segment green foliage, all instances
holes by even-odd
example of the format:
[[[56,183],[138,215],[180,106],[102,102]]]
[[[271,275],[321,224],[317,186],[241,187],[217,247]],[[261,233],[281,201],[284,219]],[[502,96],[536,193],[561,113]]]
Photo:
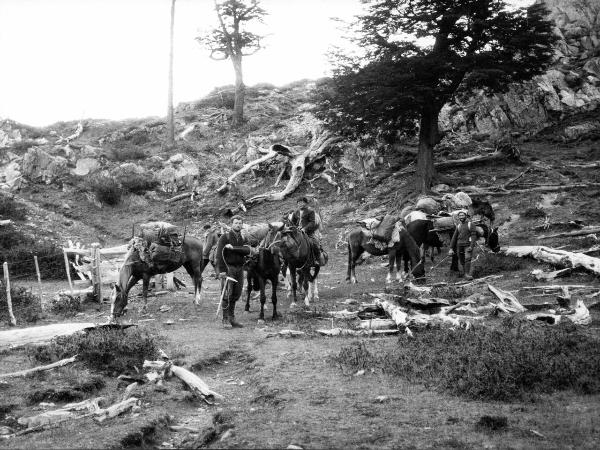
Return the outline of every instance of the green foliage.
[[[121,179],[120,183],[124,191],[140,195],[157,187],[160,183],[153,173],[150,172],[146,174],[141,174],[135,173],[129,174]]]
[[[26,322],[31,323],[38,321],[42,316],[41,299],[32,293],[30,289],[18,286],[11,286],[11,300],[13,313],[18,323]],[[6,290],[3,285],[0,291],[0,322],[7,323],[9,319],[8,308],[6,294]]]
[[[93,176],[87,183],[87,189],[95,193],[96,199],[101,203],[111,206],[116,206],[122,201],[123,189],[119,182],[112,177],[104,176]]]
[[[6,219],[10,219],[14,221],[22,221],[26,220],[26,209],[22,206],[10,196],[2,194],[0,194],[0,218],[5,220]]]
[[[48,305],[48,310],[54,314],[61,315],[67,317],[71,317],[75,315],[82,310],[82,303],[79,297],[74,297],[70,295],[66,294],[56,294],[50,301]]]
[[[536,207],[532,207],[534,208],[529,208],[522,213],[522,217],[530,219],[535,219],[544,218],[548,215],[547,214],[542,208]]]
[[[476,278],[492,275],[503,274],[507,272],[511,272],[521,270],[526,267],[526,263],[522,258],[510,256],[505,256],[487,252],[485,253],[481,253],[473,265],[472,275]]]
[[[444,0],[388,1],[366,0],[368,12],[360,17],[353,30],[349,30],[350,40],[354,41],[358,50],[356,55],[338,53],[333,56],[335,67],[332,83],[318,86],[320,108],[316,114],[339,133],[362,139],[384,138],[393,141],[400,130],[414,130],[419,120],[428,119],[427,123],[437,123],[437,117],[442,106],[458,97],[467,96],[474,88],[492,92],[505,90],[510,83],[524,81],[542,72],[553,56],[552,45],[556,39],[552,32],[552,24],[545,19],[545,8],[540,5],[508,12],[504,2],[493,0],[459,0],[451,2]],[[433,127],[420,137],[434,145],[437,132]],[[430,39],[426,45],[416,40]]]
[[[135,146],[144,144],[150,141],[150,140],[146,133],[141,133],[133,136],[130,141],[116,141],[111,151],[111,159],[120,162],[135,160],[141,160],[147,158],[146,152],[141,148]]]
[[[532,395],[569,389],[582,394],[600,394],[600,354],[597,350],[599,342],[597,338],[577,329],[573,325],[565,324],[553,327],[528,321],[511,321],[502,324],[498,329],[482,328],[472,328],[468,330],[452,330],[444,329],[430,330],[413,338],[403,334],[394,348],[380,348],[378,343],[357,342],[343,348],[333,360],[342,366],[357,369],[377,368],[413,382],[423,383],[454,394],[474,399],[509,401],[528,398]]]
[[[77,355],[79,361],[83,361],[88,367],[105,372],[122,372],[135,370],[134,367],[141,368],[144,360],[157,358],[158,346],[156,338],[147,331],[141,330],[136,327],[124,328],[97,328],[67,336],[60,336],[55,338],[47,345],[36,347],[30,350],[30,357],[40,362],[45,363]]]

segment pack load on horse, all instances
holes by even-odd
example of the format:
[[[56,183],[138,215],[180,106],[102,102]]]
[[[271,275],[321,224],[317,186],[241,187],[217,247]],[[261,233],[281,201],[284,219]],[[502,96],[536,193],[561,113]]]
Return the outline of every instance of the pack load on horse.
[[[365,252],[378,256],[387,254],[389,258],[389,270],[386,281],[391,282],[395,266],[397,269],[397,278],[401,280],[401,259],[403,258],[411,264],[412,268],[410,273],[417,279],[423,280],[425,273],[421,250],[413,238],[404,226],[397,219],[394,223],[394,228],[391,235],[391,239],[387,242],[379,241],[374,238],[372,229],[375,223],[381,224],[384,220],[374,219],[368,219],[358,222],[362,227],[353,229],[348,235],[347,241],[348,253],[348,264],[346,280],[352,283],[356,283],[355,267],[358,259]],[[383,232],[384,237],[390,234],[388,232]],[[390,223],[391,219],[386,222]]]
[[[399,229],[402,225],[398,216],[389,214],[386,215],[357,221],[358,224],[366,230],[370,239],[369,243],[380,251],[384,251],[388,248],[393,247],[399,240]]]
[[[203,258],[203,242],[189,235],[180,235],[178,228],[166,222],[153,222],[141,225],[139,235],[131,239],[125,260],[119,271],[119,280],[115,285],[111,299],[111,313],[114,320],[125,313],[129,291],[141,279],[143,283],[143,310],[146,310],[149,283],[152,276],[173,272],[182,266],[184,267],[194,282],[195,292],[194,303],[199,305],[202,284]]]

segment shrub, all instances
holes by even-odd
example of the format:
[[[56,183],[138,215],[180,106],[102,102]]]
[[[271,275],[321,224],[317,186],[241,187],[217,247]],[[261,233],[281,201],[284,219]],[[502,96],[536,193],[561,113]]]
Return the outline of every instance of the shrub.
[[[546,212],[543,209],[538,207],[533,207],[535,208],[529,208],[522,213],[522,217],[526,218],[533,219],[543,218],[547,216]]]
[[[144,134],[146,141],[142,142],[143,140],[142,138],[134,139],[131,141],[126,142],[120,141],[115,142],[113,147],[111,151],[112,159],[116,161],[121,162],[132,160],[141,160],[147,158],[147,154],[142,148],[136,147],[131,147],[131,145],[140,145],[149,141],[149,138]]]
[[[473,266],[472,275],[476,278],[496,274],[501,274],[507,272],[522,270],[526,266],[526,262],[521,258],[510,256],[504,256],[492,253],[481,253],[478,258],[473,260]]]
[[[74,297],[70,295],[66,294],[59,293],[51,299],[48,306],[48,310],[54,314],[61,315],[67,317],[71,317],[75,315],[82,310],[82,303],[79,297]]]
[[[121,180],[121,185],[124,191],[139,195],[151,190],[158,186],[161,183],[151,173],[146,175],[145,174],[134,174],[130,174],[125,177]]]
[[[600,355],[597,351],[599,340],[571,326],[563,325],[552,327],[542,324],[518,321],[512,324],[502,324],[498,329],[480,328],[458,331],[445,329],[431,330],[413,339],[403,334],[393,349],[374,348],[377,343],[358,342],[342,348],[340,352],[334,359],[338,364],[356,369],[378,368],[411,381],[433,385],[454,394],[474,399],[508,401],[527,398],[532,395],[570,389],[583,394],[595,394],[600,392]]]
[[[88,184],[90,190],[95,193],[96,198],[99,202],[110,206],[114,206],[120,203],[123,195],[123,189],[119,183],[114,178],[105,176],[98,176],[91,179]]]
[[[31,323],[38,321],[42,316],[41,299],[32,293],[30,289],[18,286],[11,286],[11,300],[13,313],[18,323],[26,322]],[[0,321],[5,322],[9,320],[8,308],[6,295],[6,291],[3,287],[0,291]]]
[[[60,336],[55,338],[47,345],[36,347],[30,350],[30,357],[44,363],[69,357],[78,354],[80,359],[91,368],[111,373],[131,371],[141,367],[145,359],[155,359],[158,354],[158,346],[156,338],[147,332],[136,327],[125,328],[112,328],[103,327],[67,336]]]
[[[26,220],[26,209],[17,202],[11,197],[6,195],[0,194],[0,217],[3,219],[10,219],[16,221],[22,221]]]

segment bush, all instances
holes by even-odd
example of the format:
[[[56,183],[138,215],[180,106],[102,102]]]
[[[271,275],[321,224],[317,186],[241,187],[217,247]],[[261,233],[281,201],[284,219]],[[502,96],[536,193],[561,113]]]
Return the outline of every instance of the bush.
[[[522,258],[510,256],[504,256],[492,253],[481,253],[478,258],[473,260],[473,266],[472,273],[473,277],[477,278],[495,274],[501,274],[507,272],[522,270],[526,267],[526,263]]]
[[[151,174],[146,175],[140,174],[129,174],[121,180],[121,185],[124,191],[139,195],[143,194],[148,191],[152,190],[161,183]]]
[[[66,294],[58,294],[50,300],[48,307],[48,310],[54,314],[61,315],[67,317],[71,317],[75,315],[82,310],[82,303],[79,297],[74,297],[70,295]]]
[[[531,219],[545,218],[547,215],[545,211],[541,208],[536,207],[532,208],[529,208],[522,213],[522,217],[526,218]]]
[[[393,350],[374,348],[377,343],[358,342],[343,348],[334,359],[338,364],[356,369],[378,368],[411,381],[432,385],[456,395],[460,395],[475,399],[508,401],[526,399],[532,395],[570,389],[582,394],[600,394],[600,354],[597,350],[599,340],[566,324],[553,327],[536,323],[518,321],[512,324],[505,323],[498,329],[483,328],[457,331],[444,329],[432,330],[419,336],[415,339],[402,334],[397,345]]]
[[[35,277],[36,273],[34,259],[34,255],[38,255],[38,260],[41,276],[45,279],[66,279],[63,253],[60,248],[49,242],[38,243],[32,238],[26,235],[12,225],[0,228],[0,260],[9,262],[9,269],[12,274],[18,274],[19,278],[26,278]]]
[[[31,290],[23,287],[15,286],[11,286],[11,300],[13,313],[16,319],[18,324],[23,322],[32,323],[38,321],[42,316],[41,299],[32,293]],[[6,323],[9,319],[8,308],[5,288],[3,287],[0,291],[0,321]]]
[[[120,141],[115,142],[111,151],[112,159],[119,162],[134,160],[141,160],[147,158],[147,154],[142,148],[136,147],[131,147],[131,145],[140,145],[150,141],[146,134],[142,134],[139,138],[135,138],[131,141],[126,142]],[[141,136],[145,137],[145,141]]]
[[[3,219],[10,219],[16,221],[22,221],[26,220],[26,209],[17,202],[11,197],[6,195],[0,194],[0,217]]]
[[[30,357],[42,363],[47,363],[69,357],[77,354],[79,359],[91,368],[109,373],[116,372],[129,372],[141,367],[145,359],[155,359],[158,354],[158,346],[156,338],[147,332],[136,327],[124,328],[101,327],[67,336],[60,336],[55,338],[47,345],[36,347],[30,350]]]
[[[96,198],[99,202],[110,206],[114,206],[120,203],[123,195],[123,189],[119,183],[113,178],[105,176],[99,176],[97,177],[93,177],[89,182],[89,190],[95,193]]]

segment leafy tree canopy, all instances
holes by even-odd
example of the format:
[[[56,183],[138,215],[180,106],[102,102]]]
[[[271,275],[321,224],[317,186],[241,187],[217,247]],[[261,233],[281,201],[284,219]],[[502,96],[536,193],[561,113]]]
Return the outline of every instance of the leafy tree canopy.
[[[547,12],[543,6],[538,4],[526,8],[508,10],[505,2],[496,0],[362,0],[366,7],[364,15],[359,16],[351,28],[351,38],[361,51],[361,56],[349,56],[338,50],[334,57],[334,75],[331,83],[322,89],[318,116],[338,132],[357,138],[381,137],[391,139],[401,130],[411,130],[420,125],[420,151],[437,144],[437,118],[443,105],[476,89],[482,89],[490,93],[506,90],[510,83],[527,80],[542,72],[552,58],[555,39],[551,23],[545,19]]]

